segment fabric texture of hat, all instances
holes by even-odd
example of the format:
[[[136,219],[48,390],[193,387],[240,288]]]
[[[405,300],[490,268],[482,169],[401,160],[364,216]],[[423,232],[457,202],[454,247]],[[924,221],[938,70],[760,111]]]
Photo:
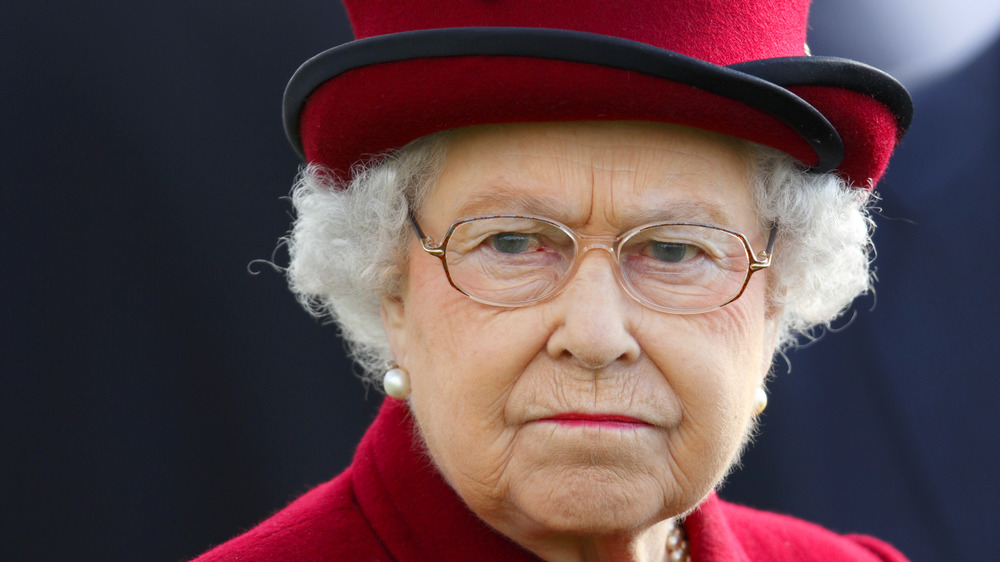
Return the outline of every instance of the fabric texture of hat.
[[[909,124],[913,106],[905,89],[892,77],[867,65],[846,59],[807,56],[806,40],[809,0],[643,0],[558,2],[553,0],[344,0],[357,39],[319,54],[300,66],[285,91],[284,109],[286,133],[295,148],[307,161],[323,164],[339,175],[347,175],[353,165],[431,133],[470,125],[517,122],[623,120],[674,123],[713,131],[776,147],[816,172],[838,171],[854,186],[871,188],[883,173],[893,150]]]

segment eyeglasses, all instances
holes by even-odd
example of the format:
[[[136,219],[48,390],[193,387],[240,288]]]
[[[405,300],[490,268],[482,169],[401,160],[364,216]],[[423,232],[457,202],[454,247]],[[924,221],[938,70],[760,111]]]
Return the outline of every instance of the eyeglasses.
[[[616,279],[632,298],[657,311],[680,314],[704,313],[729,304],[741,296],[753,273],[769,267],[777,228],[771,227],[765,252],[755,255],[747,238],[739,232],[708,224],[665,222],[639,226],[617,237],[582,236],[561,223],[541,217],[514,215],[475,216],[454,221],[439,244],[425,234],[411,212],[410,220],[424,251],[439,258],[453,287],[475,301],[499,307],[521,307],[537,303],[559,294],[568,284],[587,251],[594,249],[606,250],[614,257]]]

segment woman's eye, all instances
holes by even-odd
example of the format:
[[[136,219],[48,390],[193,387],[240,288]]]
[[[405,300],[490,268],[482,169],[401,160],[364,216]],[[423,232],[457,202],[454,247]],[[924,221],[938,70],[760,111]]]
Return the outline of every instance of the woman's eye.
[[[698,248],[690,244],[663,242],[652,242],[650,251],[654,258],[660,261],[671,263],[678,263],[693,257],[698,253]]]
[[[517,254],[522,253],[528,250],[534,240],[534,236],[529,234],[513,232],[504,232],[493,235],[490,239],[490,245],[499,252],[507,254]]]

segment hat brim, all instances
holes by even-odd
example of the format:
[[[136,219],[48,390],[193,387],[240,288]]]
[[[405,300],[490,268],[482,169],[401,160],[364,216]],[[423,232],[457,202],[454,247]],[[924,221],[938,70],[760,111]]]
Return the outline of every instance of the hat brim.
[[[838,130],[819,109],[792,91],[763,77],[736,67],[721,66],[634,41],[574,31],[526,28],[454,28],[407,32],[362,39],[323,52],[302,65],[286,87],[284,107],[285,131],[296,150],[310,162],[319,162],[340,173],[347,173],[354,164],[433,132],[477,124],[538,121],[635,120],[682,124],[739,137],[783,150],[816,172],[838,169],[846,150]],[[762,74],[781,66],[780,58],[774,65],[750,68]]]
[[[733,69],[748,73],[788,89],[814,106],[836,127],[845,147],[844,159],[837,169],[852,184],[871,188],[886,169],[891,153],[910,125],[913,112],[912,100],[905,87],[885,72],[860,62],[842,58],[818,57],[791,57],[767,59],[731,65]]]

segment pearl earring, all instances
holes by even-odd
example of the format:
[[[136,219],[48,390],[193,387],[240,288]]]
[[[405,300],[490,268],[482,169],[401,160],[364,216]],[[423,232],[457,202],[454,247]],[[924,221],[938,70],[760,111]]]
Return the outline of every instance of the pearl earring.
[[[385,393],[389,396],[400,400],[404,400],[409,396],[411,391],[408,372],[397,366],[390,369],[384,374],[382,382]]]
[[[763,386],[759,386],[756,390],[754,400],[754,411],[755,415],[759,415],[766,409],[768,402],[768,397],[766,392]]]

